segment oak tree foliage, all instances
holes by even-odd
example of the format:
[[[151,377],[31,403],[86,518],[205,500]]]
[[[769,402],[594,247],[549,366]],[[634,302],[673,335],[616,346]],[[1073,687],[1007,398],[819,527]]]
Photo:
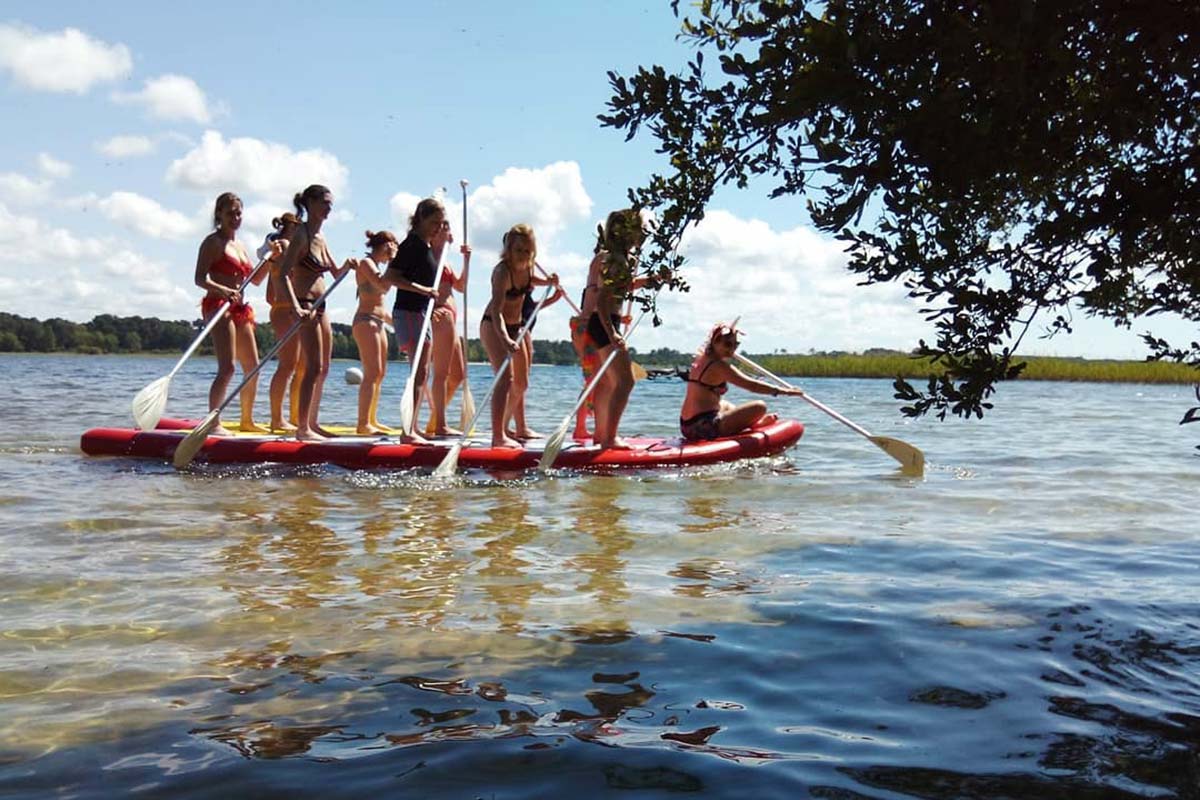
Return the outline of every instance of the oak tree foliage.
[[[702,0],[683,13],[680,34],[695,54],[680,73],[649,65],[627,76],[609,72],[612,95],[600,122],[633,136],[650,134],[668,166],[629,194],[634,205],[655,210],[660,222],[647,257],[671,268],[667,285],[680,288],[678,243],[685,226],[701,218],[717,187],[768,183],[773,197],[804,196],[815,226],[845,243],[850,269],[866,283],[898,282],[920,301],[937,334],[934,342],[921,341],[915,354],[950,368],[921,389],[897,379],[896,390],[908,415],[982,415],[996,382],[1021,372],[1015,350],[1030,329],[1050,335],[1072,328],[1071,307],[1127,327],[1146,316],[1169,312],[1200,322],[1200,194],[1196,178],[1200,160],[1200,3],[1190,0],[1007,0],[1000,2],[893,0],[782,1]],[[1144,335],[1152,357],[1200,363],[1200,343],[1171,343]]]

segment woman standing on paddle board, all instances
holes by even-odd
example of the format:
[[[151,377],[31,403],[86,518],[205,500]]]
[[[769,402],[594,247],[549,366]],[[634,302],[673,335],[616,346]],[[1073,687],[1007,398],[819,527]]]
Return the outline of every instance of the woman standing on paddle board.
[[[394,234],[389,231],[372,232],[368,230],[366,234],[367,256],[357,262],[358,306],[352,322],[352,334],[358,347],[363,374],[359,390],[357,429],[358,434],[376,434],[393,432],[376,419],[381,386],[386,372],[388,343],[385,325],[392,323],[393,318],[385,309],[384,298],[390,286],[382,277],[379,266],[390,262],[396,254],[399,244]]]
[[[285,212],[271,221],[275,230],[258,250],[258,257],[267,259],[269,270],[266,298],[270,306],[270,322],[277,339],[281,338],[294,320],[291,299],[282,281],[281,270],[284,253],[300,222],[299,218],[291,212]],[[271,431],[293,432],[298,416],[299,387],[302,380],[299,337],[292,337],[278,352],[276,369],[269,387]],[[289,407],[291,422],[284,418],[282,407],[285,394],[290,394]],[[287,392],[290,378],[292,391]]]
[[[464,292],[468,277],[471,248],[464,244],[460,249],[463,259],[462,275],[456,275],[443,259],[444,251],[453,241],[449,222],[443,219],[431,245],[435,261],[441,265],[442,276],[438,286],[437,297],[431,316],[432,346],[432,369],[430,397],[432,411],[426,434],[439,436],[458,435],[463,433],[447,425],[445,413],[448,398],[453,397],[464,378],[462,344],[456,332],[457,312],[453,296],[454,291]]]
[[[227,191],[216,198],[213,220],[215,230],[201,241],[195,271],[195,284],[207,291],[201,303],[202,315],[207,322],[227,300],[230,305],[223,313],[224,321],[213,329],[212,338],[217,361],[217,372],[209,391],[209,406],[210,412],[222,404],[235,371],[234,360],[239,361],[245,374],[258,366],[254,311],[241,294],[240,287],[255,269],[243,245],[235,239],[242,220],[242,202],[236,194]],[[263,433],[268,432],[253,421],[253,409],[258,381],[249,381],[241,391],[241,431]],[[213,430],[213,435],[222,435],[226,432],[218,425]],[[264,279],[261,271],[253,281],[257,286]]]
[[[618,435],[619,424],[634,385],[632,363],[619,329],[621,323],[620,304],[624,298],[645,281],[635,278],[640,248],[645,238],[641,216],[633,208],[611,212],[599,233],[597,251],[589,267],[588,278],[581,304],[581,314],[585,319],[585,330],[602,363],[615,351],[616,355],[597,383],[593,396],[594,414],[594,442],[604,448],[628,449],[628,445]]]
[[[767,423],[774,421],[774,414],[767,414],[767,405],[762,401],[752,401],[736,406],[723,399],[729,384],[758,394],[803,396],[804,392],[796,387],[782,388],[750,377],[726,362],[733,357],[739,344],[738,331],[733,325],[719,324],[712,329],[705,346],[699,350],[685,378],[687,388],[680,416],[680,427],[683,437],[690,441],[708,440],[735,434],[760,422]]]
[[[394,328],[399,348],[408,355],[411,362],[416,352],[431,298],[436,300],[436,293],[433,288],[438,266],[431,246],[445,219],[445,208],[437,198],[427,198],[420,201],[410,219],[409,231],[385,272],[384,279],[398,290],[393,307]],[[426,441],[416,433],[415,419],[419,410],[420,387],[424,386],[429,358],[429,346],[420,346],[419,363],[412,363],[413,385],[417,389],[414,401],[412,438],[419,443]],[[430,338],[426,330],[426,344]]]
[[[337,277],[356,266],[354,259],[348,259],[339,270],[320,231],[333,206],[333,198],[329,189],[321,185],[310,185],[301,193],[295,195],[293,201],[298,217],[302,220],[286,250],[280,271],[287,298],[291,301],[293,316],[304,322],[299,331],[304,369],[300,390],[299,415],[296,438],[303,441],[321,441],[331,435],[319,427],[318,418],[323,385],[328,372],[332,348],[332,328],[323,304],[316,305],[324,291],[323,273],[328,272]]]
[[[518,337],[525,321],[524,312],[525,298],[533,292],[535,286],[557,286],[558,279],[555,273],[544,279],[534,276],[533,268],[536,255],[536,238],[532,228],[524,223],[513,226],[503,237],[501,259],[494,268],[491,278],[492,295],[481,319],[480,330],[481,339],[494,370],[498,370],[508,355],[512,353],[512,363],[495,385],[491,400],[491,416],[493,435],[493,447],[517,448],[522,446],[518,438],[532,438],[538,435],[524,424],[522,403],[528,387],[529,363],[532,353],[532,346],[527,337]],[[507,434],[505,426],[513,409],[521,409],[516,439]],[[543,304],[543,308],[558,299],[561,294],[557,293]]]

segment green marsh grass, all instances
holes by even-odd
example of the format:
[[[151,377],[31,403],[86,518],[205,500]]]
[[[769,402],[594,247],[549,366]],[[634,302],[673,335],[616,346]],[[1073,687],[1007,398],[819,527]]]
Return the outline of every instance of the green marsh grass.
[[[797,377],[852,377],[920,380],[931,374],[941,374],[942,366],[898,352],[873,352],[862,354],[780,354],[751,356],[754,360],[776,374]],[[1019,379],[1034,380],[1182,384],[1200,383],[1200,371],[1186,365],[1174,363],[1053,357],[1025,357],[1016,360],[1027,363]]]

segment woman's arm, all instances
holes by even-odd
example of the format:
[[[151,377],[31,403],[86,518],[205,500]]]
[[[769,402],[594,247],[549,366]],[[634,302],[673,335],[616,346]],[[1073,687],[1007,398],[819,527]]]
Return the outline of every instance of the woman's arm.
[[[238,299],[238,292],[237,287],[229,287],[212,280],[209,276],[209,267],[223,252],[224,244],[217,236],[210,234],[202,242],[198,251],[197,260],[194,277],[195,284],[200,288],[233,302]]]
[[[768,383],[748,376],[737,368],[720,361],[716,361],[713,370],[721,380],[725,380],[740,388],[759,394],[764,394],[776,396],[782,395],[803,396],[804,392],[798,387],[782,387],[772,383]]]
[[[294,313],[303,317],[308,313],[300,308],[291,277],[291,273],[309,246],[309,238],[306,230],[302,226],[286,247],[279,273],[282,285],[286,293],[286,298],[290,301]]]
[[[461,293],[465,293],[468,279],[471,253],[471,248],[464,244],[460,249],[463,259],[463,268],[461,274],[456,277],[453,284],[453,289]]]
[[[364,258],[357,261],[356,268],[356,274],[360,285],[366,285],[376,292],[385,293],[391,288],[391,283],[384,280],[382,276],[376,271],[371,260]]]

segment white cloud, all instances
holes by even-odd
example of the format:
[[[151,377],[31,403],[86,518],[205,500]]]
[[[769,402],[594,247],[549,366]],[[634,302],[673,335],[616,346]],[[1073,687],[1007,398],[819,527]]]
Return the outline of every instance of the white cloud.
[[[779,232],[761,220],[743,219],[723,210],[710,211],[702,222],[687,235],[681,250],[688,260],[683,273],[692,291],[660,295],[661,316],[668,322],[663,328],[639,330],[634,346],[644,350],[661,345],[687,349],[698,346],[714,323],[740,316],[749,351],[861,350],[872,347],[909,348],[931,331],[919,315],[919,307],[899,285],[858,286],[858,277],[847,272],[841,244],[802,226]]]
[[[320,149],[294,151],[285,145],[246,137],[225,140],[221,133],[209,130],[205,132],[199,145],[170,164],[165,179],[172,185],[193,190],[219,193],[230,190],[281,204],[280,211],[290,209],[293,195],[313,183],[327,185],[337,198],[348,184],[348,169],[332,154]]]
[[[151,116],[158,119],[191,121],[201,124],[210,123],[214,115],[204,91],[189,77],[173,74],[166,74],[146,81],[141,91],[130,93],[114,93],[113,99],[120,103],[144,106]]]
[[[72,166],[68,163],[57,159],[47,153],[43,152],[38,155],[37,161],[40,169],[44,175],[51,179],[63,179],[70,176],[72,172]]]
[[[118,135],[107,140],[96,144],[96,148],[101,154],[114,159],[122,159],[143,156],[153,153],[157,146],[155,141],[149,137],[137,135]]]
[[[152,238],[174,240],[182,240],[196,236],[203,231],[203,225],[200,221],[190,218],[179,212],[166,209],[154,200],[131,192],[117,191],[97,202],[100,209],[109,219],[130,229]]]
[[[31,265],[48,264],[62,260],[96,260],[111,248],[111,244],[99,239],[78,237],[65,229],[53,227],[34,217],[13,213],[4,204],[0,204],[0,267],[15,267],[26,268]]]
[[[0,173],[0,199],[18,205],[34,205],[44,203],[49,197],[52,182],[46,179],[36,180],[19,173]]]
[[[133,67],[129,49],[123,44],[110,44],[92,38],[76,28],[67,28],[59,32],[47,33],[20,24],[0,24],[0,67],[10,72],[17,84],[33,90],[82,94],[98,83],[115,81],[128,75]]]

